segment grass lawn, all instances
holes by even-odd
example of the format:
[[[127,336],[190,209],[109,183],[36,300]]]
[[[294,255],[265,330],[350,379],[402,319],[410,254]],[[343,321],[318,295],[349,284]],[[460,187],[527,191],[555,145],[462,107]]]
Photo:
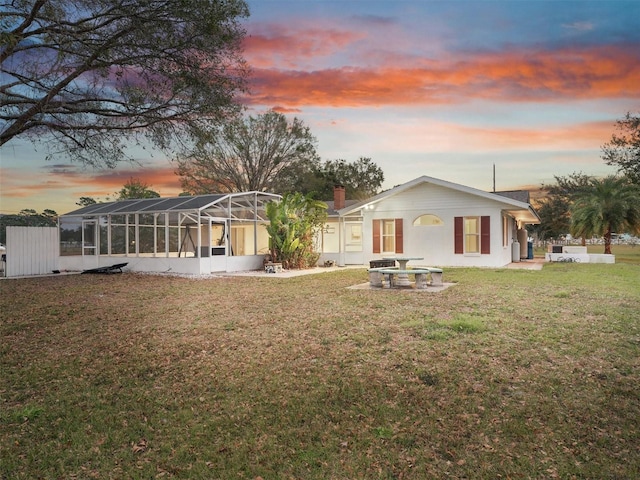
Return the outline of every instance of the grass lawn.
[[[351,290],[346,287],[367,281],[366,270],[350,270],[285,279],[240,277],[199,280],[131,274],[63,276],[0,281],[0,479],[45,478],[355,479],[498,478],[639,478],[640,467],[640,247],[624,252],[625,264],[546,264],[542,271],[495,269],[445,269],[445,281],[457,284],[441,293]]]

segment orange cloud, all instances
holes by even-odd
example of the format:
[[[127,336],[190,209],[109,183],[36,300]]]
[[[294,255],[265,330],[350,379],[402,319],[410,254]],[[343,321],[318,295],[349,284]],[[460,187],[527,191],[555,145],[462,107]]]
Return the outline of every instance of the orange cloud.
[[[297,108],[288,108],[280,106],[275,106],[270,109],[276,112],[285,114],[292,113],[301,113],[302,111],[301,109]]]
[[[354,123],[339,121],[339,125],[333,125],[329,119],[323,129],[323,137],[320,142],[321,155],[326,158],[348,158],[359,155],[372,156],[375,162],[380,162],[386,174],[392,174],[383,162],[390,159],[417,159],[421,162],[428,157],[431,161],[443,154],[458,159],[478,158],[510,158],[523,164],[534,158],[538,160],[553,158],[552,164],[601,164],[600,147],[612,134],[612,125],[607,121],[544,125],[506,126],[502,125],[482,126],[440,121],[430,118],[396,115],[392,117],[382,114],[371,115],[365,120]],[[539,167],[526,165],[534,170]]]
[[[83,185],[87,186],[94,185],[111,195],[115,192],[119,191],[130,179],[137,179],[148,185],[150,189],[158,192],[163,196],[177,196],[181,191],[179,178],[175,173],[175,168],[171,166],[155,166],[151,167],[145,166],[146,167],[131,168],[101,171],[100,173],[84,178]]]
[[[605,143],[612,133],[612,126],[610,122],[589,122],[562,126],[550,127],[545,129],[523,128],[476,128],[460,126],[455,127],[462,138],[476,148],[481,148],[487,151],[516,149],[539,150],[581,150],[599,148],[601,144]]]
[[[271,69],[256,69],[251,82],[253,94],[244,100],[251,105],[279,105],[286,108],[309,106],[353,107],[393,105],[423,105],[464,102],[475,99],[527,102],[532,101],[556,101],[560,99],[583,99],[640,97],[640,57],[635,49],[620,47],[601,47],[590,49],[547,51],[512,51],[500,54],[492,53],[451,60],[429,61],[411,68],[390,66],[370,67],[345,67],[310,71]]]
[[[181,192],[179,177],[174,173],[174,167],[170,165],[150,166],[131,168],[120,168],[116,170],[98,171],[85,170],[81,167],[71,164],[55,164],[42,167],[37,175],[40,181],[34,182],[34,171],[17,168],[0,168],[2,179],[2,199],[0,207],[3,213],[16,213],[25,208],[36,208],[39,204],[63,214],[77,208],[76,202],[83,196],[91,197],[98,200],[113,199],[115,193],[120,190],[130,178],[137,178],[164,197],[178,196]]]

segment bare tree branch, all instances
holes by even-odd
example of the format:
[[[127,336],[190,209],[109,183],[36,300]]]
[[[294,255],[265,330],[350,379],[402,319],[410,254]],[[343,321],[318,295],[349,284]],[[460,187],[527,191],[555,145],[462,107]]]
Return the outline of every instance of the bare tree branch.
[[[193,194],[242,191],[277,191],[279,178],[283,172],[298,164],[314,164],[318,161],[315,146],[316,141],[309,129],[296,117],[289,123],[284,115],[273,111],[269,111],[256,117],[240,118],[213,131],[202,132],[196,149],[188,155],[178,158],[178,173],[181,177],[183,190]]]
[[[63,152],[77,161],[100,164],[100,155],[109,156],[108,164],[123,159],[125,142],[145,135],[158,146],[166,147],[189,138],[192,132],[235,115],[240,110],[234,98],[244,89],[248,69],[241,55],[240,42],[245,33],[237,20],[249,14],[244,0],[62,0],[21,0],[0,4],[0,58],[3,64],[0,79],[0,146],[20,136],[36,141],[45,137],[52,151]]]

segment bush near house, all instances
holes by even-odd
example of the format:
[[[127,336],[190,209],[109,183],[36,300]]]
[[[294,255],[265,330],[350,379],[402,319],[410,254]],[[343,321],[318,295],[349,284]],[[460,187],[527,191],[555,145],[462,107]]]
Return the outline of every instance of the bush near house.
[[[314,267],[320,255],[315,249],[315,241],[317,233],[324,223],[327,216],[327,205],[323,202],[315,200],[310,196],[306,196],[300,193],[287,193],[278,201],[269,202],[266,206],[266,213],[270,223],[266,226],[270,237],[270,248],[272,260],[281,264],[285,269],[292,268],[297,269]]]

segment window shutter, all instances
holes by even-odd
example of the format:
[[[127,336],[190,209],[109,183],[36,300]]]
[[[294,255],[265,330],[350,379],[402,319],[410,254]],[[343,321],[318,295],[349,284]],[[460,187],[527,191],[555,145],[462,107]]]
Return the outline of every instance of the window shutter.
[[[398,217],[395,221],[395,253],[403,253],[403,219]]]
[[[464,254],[464,236],[463,217],[454,217],[454,254]]]
[[[482,216],[481,219],[480,231],[481,235],[481,254],[490,254],[490,216]]]
[[[372,236],[373,240],[373,253],[381,253],[381,220],[373,220],[373,224],[372,228],[373,232]]]

